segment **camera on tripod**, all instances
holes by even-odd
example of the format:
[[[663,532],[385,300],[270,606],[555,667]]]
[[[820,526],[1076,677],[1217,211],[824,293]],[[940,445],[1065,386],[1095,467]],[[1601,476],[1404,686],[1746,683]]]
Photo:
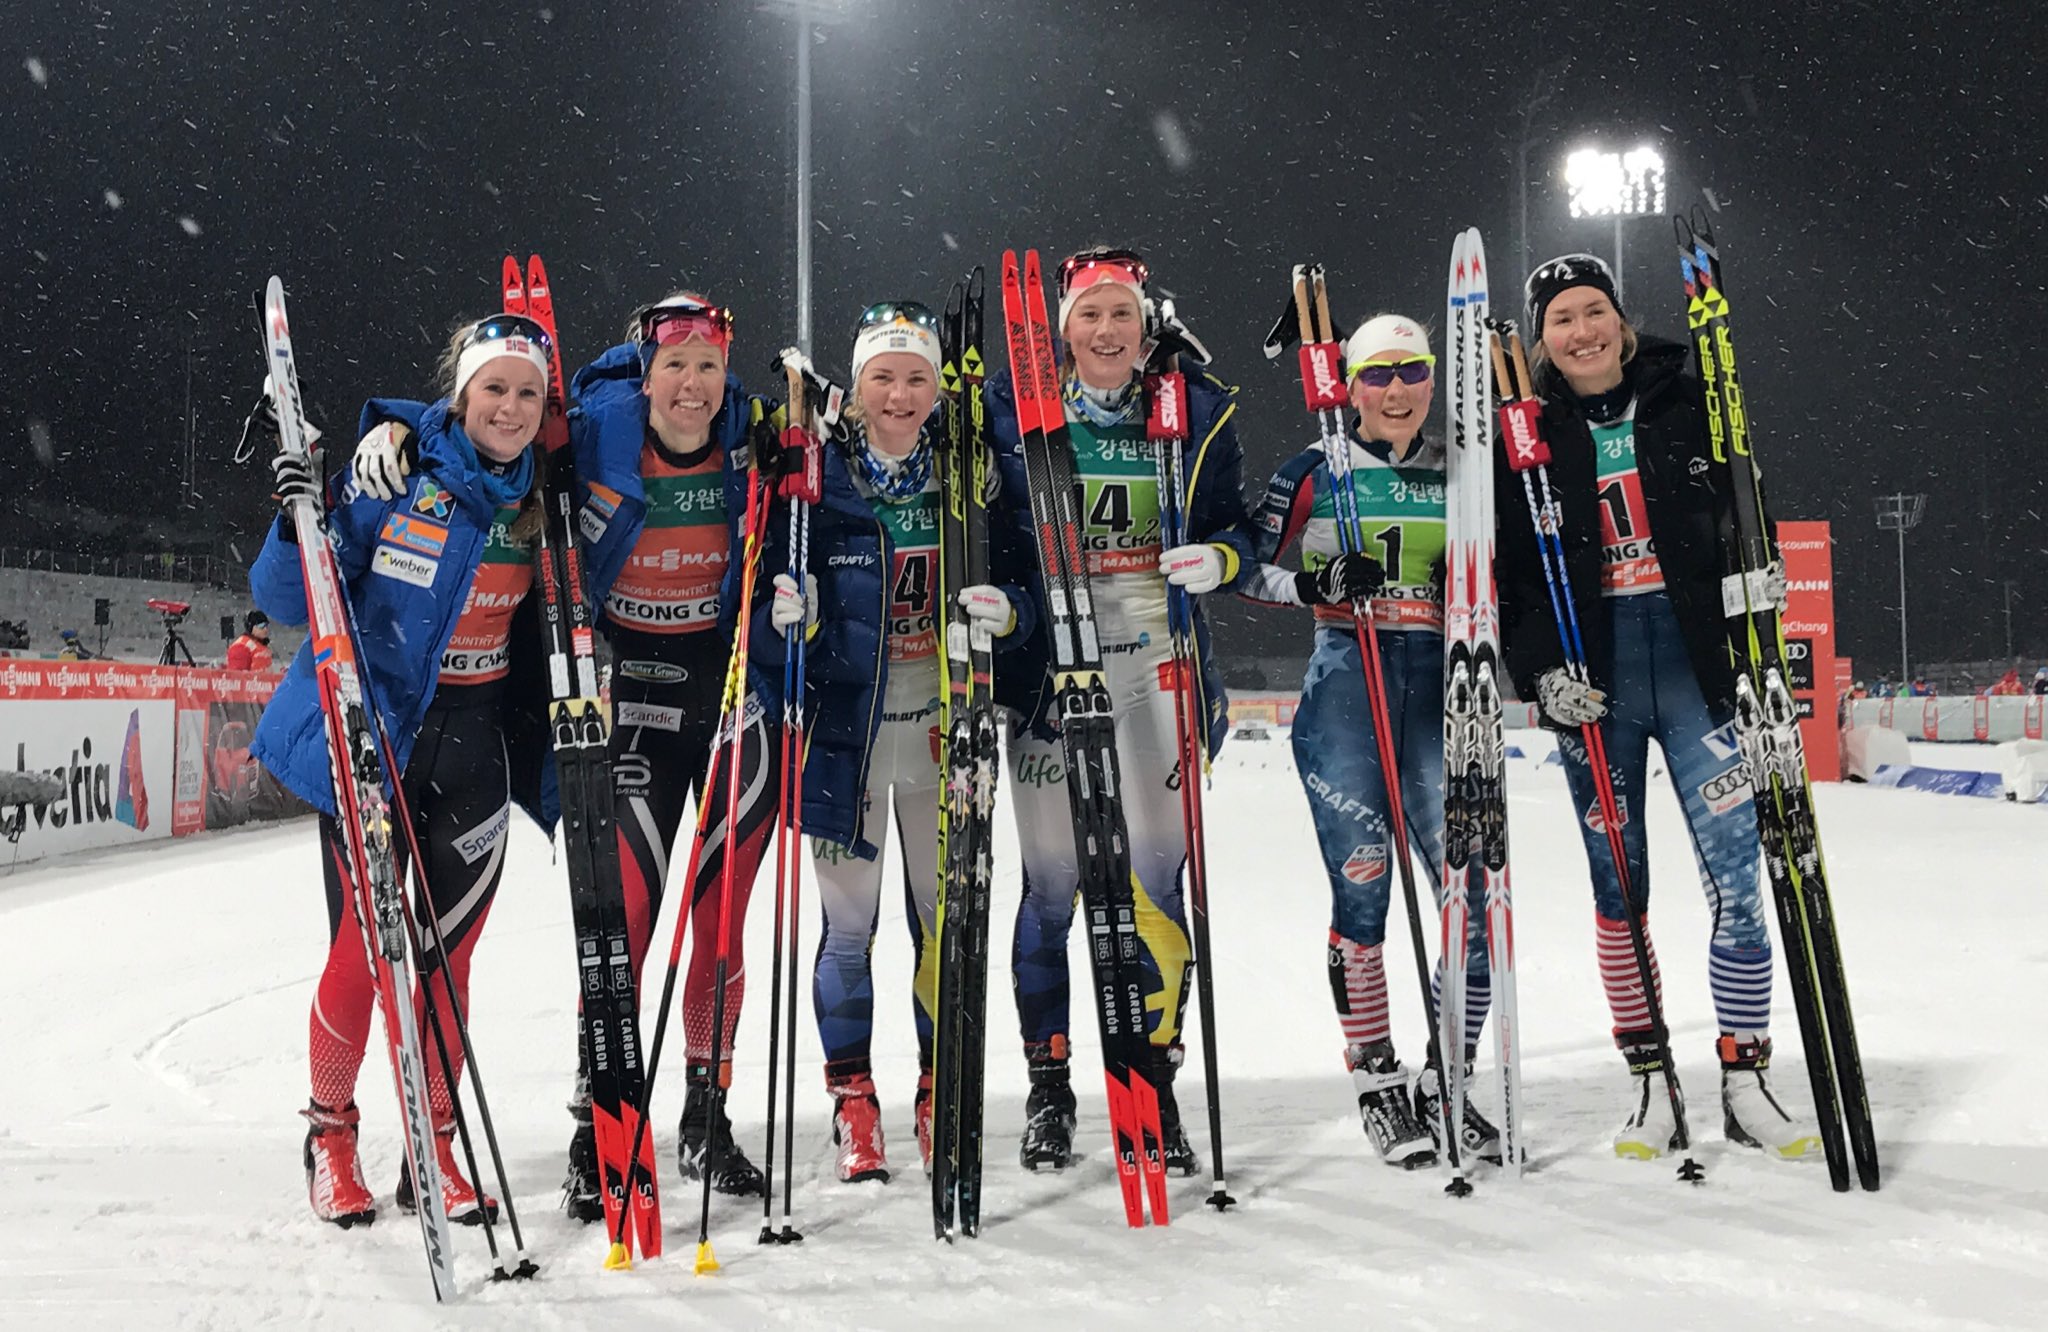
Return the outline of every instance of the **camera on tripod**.
[[[158,664],[162,666],[176,666],[181,655],[186,666],[195,665],[194,659],[177,628],[191,611],[191,603],[151,597],[146,603],[148,608],[159,613],[164,625],[165,639]]]

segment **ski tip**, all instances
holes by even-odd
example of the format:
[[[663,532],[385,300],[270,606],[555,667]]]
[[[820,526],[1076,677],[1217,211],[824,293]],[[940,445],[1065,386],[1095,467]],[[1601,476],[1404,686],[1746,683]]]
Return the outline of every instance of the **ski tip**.
[[[610,1248],[603,1263],[603,1269],[607,1271],[631,1270],[632,1264],[630,1252],[624,1243],[614,1243]]]
[[[720,1271],[720,1265],[715,1256],[710,1242],[706,1240],[698,1244],[692,1272],[700,1276],[707,1275]]]

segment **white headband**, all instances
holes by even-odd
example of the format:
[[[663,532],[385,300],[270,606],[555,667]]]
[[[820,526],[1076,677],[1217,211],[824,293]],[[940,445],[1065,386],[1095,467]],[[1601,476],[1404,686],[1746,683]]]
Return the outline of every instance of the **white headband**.
[[[937,335],[930,329],[905,319],[898,318],[864,328],[857,335],[852,355],[851,376],[857,385],[863,368],[874,355],[896,352],[906,352],[920,356],[937,372],[941,362],[941,350]]]
[[[549,371],[549,359],[545,349],[538,343],[524,336],[511,336],[482,342],[465,348],[459,353],[452,398],[460,399],[469,380],[490,361],[502,357],[512,357],[525,360],[539,371],[545,388]]]

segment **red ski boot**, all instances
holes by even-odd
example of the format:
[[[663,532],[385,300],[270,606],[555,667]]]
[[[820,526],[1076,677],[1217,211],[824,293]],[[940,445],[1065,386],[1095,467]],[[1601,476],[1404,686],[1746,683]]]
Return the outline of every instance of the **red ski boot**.
[[[887,1181],[890,1176],[886,1155],[878,1102],[872,1076],[862,1073],[827,1082],[835,1101],[833,1124],[834,1140],[838,1147],[837,1172],[842,1182]]]
[[[376,1213],[374,1198],[364,1183],[357,1152],[358,1108],[352,1103],[339,1110],[331,1110],[312,1101],[302,1114],[311,1122],[304,1144],[304,1159],[310,1203],[317,1218],[344,1228],[373,1223]]]
[[[484,1195],[467,1180],[458,1168],[455,1156],[454,1126],[452,1121],[434,1127],[434,1145],[445,1212],[450,1222],[468,1226],[482,1225],[487,1209],[489,1221],[496,1222],[499,1211],[499,1202]],[[395,1200],[401,1210],[411,1214],[417,1210],[409,1158],[404,1165]]]

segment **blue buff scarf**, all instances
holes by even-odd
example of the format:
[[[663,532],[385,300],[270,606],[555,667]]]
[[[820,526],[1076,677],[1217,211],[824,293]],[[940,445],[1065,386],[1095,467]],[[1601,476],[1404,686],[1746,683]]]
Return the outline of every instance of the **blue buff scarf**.
[[[897,462],[886,461],[876,455],[869,444],[864,427],[851,442],[850,453],[859,466],[868,485],[887,502],[894,504],[907,502],[923,492],[931,474],[932,451],[928,440],[921,431],[918,444],[907,457]]]

